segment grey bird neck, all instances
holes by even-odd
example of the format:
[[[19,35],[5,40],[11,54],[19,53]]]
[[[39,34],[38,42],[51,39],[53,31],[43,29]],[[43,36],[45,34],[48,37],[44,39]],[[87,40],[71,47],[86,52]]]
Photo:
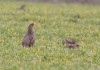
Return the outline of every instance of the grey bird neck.
[[[32,27],[29,27],[28,30],[28,34],[33,34],[34,33]]]

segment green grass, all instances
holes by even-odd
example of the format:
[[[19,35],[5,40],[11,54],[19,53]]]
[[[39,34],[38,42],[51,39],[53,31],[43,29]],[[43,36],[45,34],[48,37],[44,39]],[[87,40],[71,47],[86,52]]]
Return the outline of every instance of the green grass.
[[[100,70],[100,32],[100,6],[98,5],[76,5],[66,4],[68,5],[62,4],[47,4],[41,3],[43,4],[38,3],[34,3],[16,2],[0,2],[0,70]],[[27,29],[27,27],[30,21],[34,21],[36,23],[34,27],[36,38],[36,42],[33,48],[23,48],[21,44],[22,38]],[[80,48],[78,49],[74,49],[64,48],[64,46],[62,44],[62,40],[69,37],[75,38],[78,42],[80,46]],[[24,4],[26,5],[26,9],[27,10],[23,11],[18,10],[19,7]],[[78,18],[74,16],[80,15],[80,17]]]

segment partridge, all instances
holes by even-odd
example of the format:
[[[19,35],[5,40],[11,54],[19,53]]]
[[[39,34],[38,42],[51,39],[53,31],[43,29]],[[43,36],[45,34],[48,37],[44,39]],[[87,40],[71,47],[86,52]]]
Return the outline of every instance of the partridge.
[[[28,30],[24,37],[23,36],[22,45],[24,47],[29,47],[34,46],[35,41],[35,37],[33,29],[34,23],[32,23],[28,26]]]

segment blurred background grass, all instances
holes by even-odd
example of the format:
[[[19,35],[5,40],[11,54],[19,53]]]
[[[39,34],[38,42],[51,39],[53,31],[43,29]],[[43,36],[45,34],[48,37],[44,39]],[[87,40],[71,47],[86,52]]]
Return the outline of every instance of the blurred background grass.
[[[0,70],[100,70],[100,44],[100,18],[100,7],[99,5],[79,4],[60,4],[42,3],[38,3],[21,1],[7,0],[0,0]],[[24,33],[26,32],[29,21],[33,21],[37,24],[34,27],[35,30],[36,40],[35,46],[32,48],[23,48],[21,45],[22,38]],[[80,48],[78,49],[74,49],[64,48],[64,46],[62,44],[62,40],[69,37],[75,38],[78,42],[80,46]],[[25,10],[19,10],[19,8],[23,5],[25,5]]]
[[[0,0],[1,1],[21,1],[34,2],[42,2],[55,3],[77,3],[86,4],[84,3],[89,4],[100,4],[100,0]]]

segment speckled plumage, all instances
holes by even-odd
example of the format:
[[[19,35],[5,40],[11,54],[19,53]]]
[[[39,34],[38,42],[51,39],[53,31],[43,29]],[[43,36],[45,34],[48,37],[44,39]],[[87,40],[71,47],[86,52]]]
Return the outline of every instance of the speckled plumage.
[[[69,38],[67,40],[66,38],[63,42],[63,44],[75,44],[76,43],[75,39]]]
[[[22,45],[24,47],[29,47],[34,46],[35,41],[35,37],[34,33],[33,28],[34,23],[31,23],[28,28],[28,30],[24,37],[23,36]]]
[[[62,42],[65,47],[72,48],[78,48],[79,46],[76,41],[76,40],[72,38],[68,38],[64,40],[62,41],[64,42]]]
[[[80,46],[77,44],[69,44],[65,47],[72,48],[78,48]]]

